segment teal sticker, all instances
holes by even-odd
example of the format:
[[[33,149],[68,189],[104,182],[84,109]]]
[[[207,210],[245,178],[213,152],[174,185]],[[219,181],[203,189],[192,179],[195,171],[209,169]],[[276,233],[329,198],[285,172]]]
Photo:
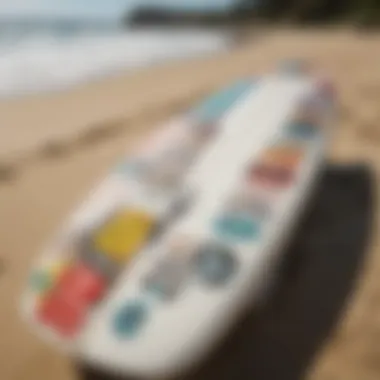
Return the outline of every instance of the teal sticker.
[[[240,241],[252,240],[258,238],[260,231],[260,227],[257,221],[251,217],[247,215],[241,214],[233,214],[229,215],[226,215],[217,220],[215,224],[215,228],[218,235],[224,238]]]
[[[143,324],[145,323],[148,315],[148,309],[144,302],[137,301],[133,301],[122,306],[116,314],[114,318],[113,325],[114,332],[121,338],[134,338],[138,333]]]

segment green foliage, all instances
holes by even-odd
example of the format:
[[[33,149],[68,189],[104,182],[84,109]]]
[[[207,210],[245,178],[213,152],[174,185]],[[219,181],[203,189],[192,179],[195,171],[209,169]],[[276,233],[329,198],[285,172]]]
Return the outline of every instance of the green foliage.
[[[295,22],[306,23],[326,23],[343,20],[350,21],[366,26],[380,25],[380,0],[266,0],[259,6],[258,11],[260,16],[269,19],[279,19],[283,18],[290,19]],[[256,0],[252,0],[254,3]]]
[[[250,24],[255,23],[259,20],[276,23],[281,21],[302,24],[326,24],[344,21],[349,22],[365,27],[373,27],[380,26],[380,0],[236,0],[235,6],[232,10],[211,13],[171,10],[163,6],[159,7],[139,7],[132,16],[128,15],[125,22],[129,26],[150,24],[183,26],[190,25],[200,25],[213,26]]]

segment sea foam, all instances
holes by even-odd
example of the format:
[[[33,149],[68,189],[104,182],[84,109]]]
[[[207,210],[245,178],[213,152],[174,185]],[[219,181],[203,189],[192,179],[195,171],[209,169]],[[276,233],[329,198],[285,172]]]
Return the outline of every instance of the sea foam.
[[[0,97],[9,97],[61,90],[86,82],[123,71],[141,68],[160,63],[205,55],[226,50],[230,45],[231,39],[227,33],[210,32],[191,30],[173,31],[155,30],[140,31],[126,30],[118,33],[107,34],[72,36],[68,38],[63,38],[45,33],[14,41],[10,38],[0,41]]]

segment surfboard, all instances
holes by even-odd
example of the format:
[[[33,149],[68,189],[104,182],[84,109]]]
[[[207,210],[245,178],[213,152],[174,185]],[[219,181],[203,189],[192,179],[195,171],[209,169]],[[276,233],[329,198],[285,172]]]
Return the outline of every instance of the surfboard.
[[[329,83],[312,74],[295,74],[273,73],[258,80],[240,81],[214,95],[188,112],[168,122],[159,132],[120,163],[69,219],[36,262],[22,302],[24,317],[41,336],[87,362],[111,371],[144,377],[169,376],[196,363],[227,331],[248,300],[259,299],[267,285],[269,270],[274,268],[312,190],[331,138],[334,101]]]

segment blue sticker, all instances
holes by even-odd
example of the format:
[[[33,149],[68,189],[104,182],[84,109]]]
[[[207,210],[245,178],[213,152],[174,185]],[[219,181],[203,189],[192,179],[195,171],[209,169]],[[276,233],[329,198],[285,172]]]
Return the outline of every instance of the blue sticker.
[[[134,338],[138,333],[145,322],[146,322],[148,314],[148,308],[146,304],[140,301],[130,301],[121,307],[114,317],[113,324],[113,329],[116,334],[121,338]]]
[[[196,272],[201,281],[209,286],[225,286],[233,279],[233,275],[237,272],[238,266],[238,262],[236,257],[234,251],[230,248],[217,242],[207,242],[199,247],[198,252],[195,257]]]
[[[216,233],[221,237],[229,240],[242,241],[252,240],[256,239],[259,235],[260,231],[260,226],[257,220],[254,219],[248,215],[242,214],[228,214],[224,215],[216,221],[215,226]]]

